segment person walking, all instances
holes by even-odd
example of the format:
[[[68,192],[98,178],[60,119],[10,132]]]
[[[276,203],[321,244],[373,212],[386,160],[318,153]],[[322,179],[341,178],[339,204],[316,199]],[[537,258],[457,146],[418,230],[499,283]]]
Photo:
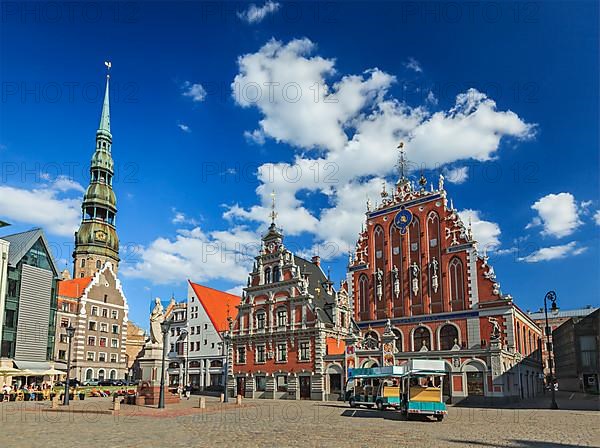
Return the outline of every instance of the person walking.
[[[188,382],[185,387],[185,395],[187,400],[189,400],[191,395],[191,391],[192,389],[190,384]]]

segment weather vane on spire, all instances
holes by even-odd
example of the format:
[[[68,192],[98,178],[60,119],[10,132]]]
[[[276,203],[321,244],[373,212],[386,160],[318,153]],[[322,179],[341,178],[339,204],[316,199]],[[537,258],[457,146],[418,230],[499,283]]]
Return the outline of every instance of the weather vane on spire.
[[[271,193],[272,203],[271,209],[272,208],[270,215],[272,222],[272,224],[275,224],[275,219],[277,218],[277,214],[275,210],[276,205],[275,200],[276,195],[274,189]]]
[[[397,147],[398,150],[399,148],[398,166],[400,175],[400,181],[402,181],[406,179],[406,167],[407,163],[405,159],[405,154],[404,143],[402,140]]]
[[[111,61],[105,61],[104,63],[107,69],[107,77],[110,77],[110,70],[112,66],[112,65]]]

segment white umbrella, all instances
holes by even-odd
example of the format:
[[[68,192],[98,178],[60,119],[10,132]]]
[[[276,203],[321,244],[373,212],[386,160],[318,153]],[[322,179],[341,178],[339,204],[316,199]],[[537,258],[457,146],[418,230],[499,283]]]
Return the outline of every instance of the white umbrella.
[[[67,372],[53,368],[50,369],[39,373],[39,375],[46,375],[50,376],[55,375],[66,375]]]

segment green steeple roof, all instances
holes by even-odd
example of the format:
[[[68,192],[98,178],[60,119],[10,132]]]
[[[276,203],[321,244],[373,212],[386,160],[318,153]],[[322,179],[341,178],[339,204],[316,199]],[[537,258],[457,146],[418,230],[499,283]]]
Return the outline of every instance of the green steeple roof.
[[[111,136],[110,129],[110,114],[109,91],[109,85],[110,75],[107,74],[106,81],[105,95],[104,98],[100,122],[97,134],[108,134],[108,136]]]

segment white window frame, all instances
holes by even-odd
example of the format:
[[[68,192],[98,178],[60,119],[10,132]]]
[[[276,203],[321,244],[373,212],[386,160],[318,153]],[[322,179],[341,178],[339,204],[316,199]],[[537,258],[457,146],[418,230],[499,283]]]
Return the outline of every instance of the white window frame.
[[[118,354],[115,353],[111,353],[110,356],[110,363],[118,363]],[[114,356],[114,360],[113,362],[113,358]]]
[[[96,346],[96,343],[97,341],[95,336],[89,336],[88,334],[87,342],[86,340],[88,346]],[[93,340],[93,344],[90,344],[89,342],[91,338]]]
[[[118,339],[116,338],[111,338],[111,348],[119,348]]]
[[[283,342],[277,342],[276,345],[276,362],[279,363],[287,363],[288,358],[287,353],[288,352],[287,347],[287,343]],[[285,357],[285,359],[281,359],[281,354],[283,353]],[[281,350],[282,345],[284,348],[284,350]]]
[[[298,342],[298,361],[301,362],[310,362],[311,358],[311,345],[310,340],[302,340]],[[308,344],[308,358],[302,358],[302,352],[301,348],[304,343]]]
[[[86,354],[86,361],[93,362],[95,362],[96,358],[96,353],[91,351],[88,351]],[[92,355],[91,357],[89,356]]]
[[[265,364],[267,359],[267,357],[266,344],[258,344],[256,345],[255,356],[255,363],[258,364]],[[263,349],[263,359],[261,362],[259,359],[259,347]]]
[[[117,320],[118,318],[118,314],[119,316],[118,310],[111,310],[111,318]]]
[[[99,308],[96,306],[92,306],[91,309],[91,316],[98,316]]]
[[[108,359],[107,352],[99,352],[98,355],[98,362],[102,362],[106,363]],[[104,360],[101,359],[102,355],[104,356]]]

